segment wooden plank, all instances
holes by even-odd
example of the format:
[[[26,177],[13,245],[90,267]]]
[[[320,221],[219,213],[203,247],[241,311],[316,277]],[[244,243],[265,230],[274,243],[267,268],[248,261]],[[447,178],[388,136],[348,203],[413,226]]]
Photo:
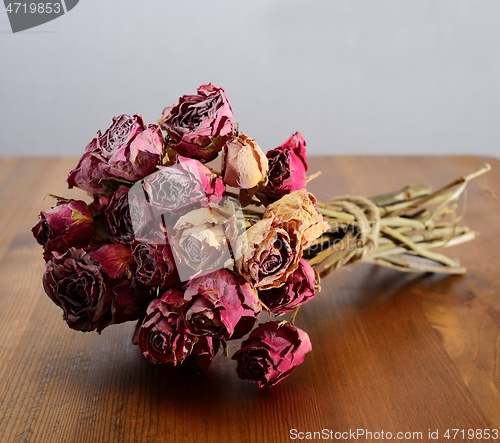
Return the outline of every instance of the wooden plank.
[[[61,311],[44,295],[40,280],[43,267],[40,248],[30,237],[29,230],[39,210],[51,206],[42,196],[48,192],[66,195],[64,178],[76,159],[67,159],[34,164],[35,159],[11,164],[8,188],[0,191],[11,213],[0,219],[3,254],[0,258],[0,437],[1,442],[163,442],[250,441],[271,443],[289,441],[291,429],[306,431],[365,429],[372,431],[423,432],[423,441],[428,441],[428,430],[455,428],[471,429],[500,427],[498,318],[498,281],[500,241],[497,234],[500,209],[479,189],[471,188],[468,214],[465,221],[484,233],[480,241],[448,250],[470,268],[466,277],[407,275],[362,264],[341,270],[323,281],[323,291],[301,311],[296,323],[310,334],[314,350],[292,376],[273,389],[261,389],[237,379],[234,362],[218,355],[207,377],[199,376],[188,369],[150,365],[130,342],[134,325],[130,323],[107,328],[102,334],[72,332],[61,320]],[[324,175],[311,183],[310,189],[321,198],[352,192],[368,195],[394,190],[412,181],[443,184],[482,160],[466,158],[350,158],[311,158],[311,172],[321,168]],[[497,174],[489,180],[491,189],[500,194]],[[238,343],[231,343],[230,352],[236,351]]]

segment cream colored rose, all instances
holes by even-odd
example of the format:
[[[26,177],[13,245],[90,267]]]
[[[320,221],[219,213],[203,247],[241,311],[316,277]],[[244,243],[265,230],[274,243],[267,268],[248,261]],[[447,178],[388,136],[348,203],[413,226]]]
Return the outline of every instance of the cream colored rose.
[[[330,227],[318,210],[316,206],[316,200],[313,195],[305,190],[299,190],[286,195],[270,205],[265,210],[263,218],[274,218],[281,221],[284,225],[286,229],[296,229],[302,234],[303,242],[303,247],[307,247],[316,239],[329,229]]]
[[[259,185],[263,186],[267,183],[268,167],[268,159],[255,140],[244,134],[231,137],[224,146],[222,160],[222,176],[224,183],[230,186],[242,189],[252,189]]]
[[[279,287],[285,283],[289,277],[297,268],[302,255],[302,234],[291,225],[285,230],[283,223],[272,216],[257,222],[246,231],[246,237],[239,238],[236,244],[236,270],[240,274],[256,288],[262,290]]]
[[[182,267],[187,266],[196,272],[200,271],[204,273],[225,267],[233,268],[234,262],[228,245],[235,244],[238,230],[235,214],[236,212],[231,201],[225,201],[225,208],[215,204],[209,204],[209,207],[194,210],[179,218],[174,227],[175,234],[171,241],[172,251],[180,262],[178,266],[180,274],[193,274],[189,271],[184,273]]]

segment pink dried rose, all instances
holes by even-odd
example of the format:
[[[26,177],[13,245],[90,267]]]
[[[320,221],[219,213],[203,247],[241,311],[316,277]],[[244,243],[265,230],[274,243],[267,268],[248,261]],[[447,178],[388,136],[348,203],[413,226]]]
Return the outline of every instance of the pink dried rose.
[[[176,287],[180,285],[179,277],[170,246],[166,244],[152,244],[137,242],[132,245],[132,256],[137,265],[135,278],[146,286],[155,287],[165,290],[168,288]]]
[[[297,307],[303,305],[309,301],[314,297],[315,292],[319,290],[319,277],[314,270],[305,259],[301,259],[296,270],[290,275],[284,285],[277,288],[273,288],[268,290],[259,291],[259,298],[274,314],[281,314],[293,311]]]
[[[312,346],[309,337],[306,332],[289,323],[281,324],[277,322],[267,322],[255,329],[243,343],[240,349],[233,355],[232,359],[237,361],[237,372],[239,377],[244,380],[257,383],[259,387],[275,385],[291,374],[304,360],[306,354],[312,350]]]
[[[94,330],[101,331],[109,325],[139,319],[151,298],[151,290],[132,280],[133,270],[131,269],[132,261],[130,251],[126,246],[115,244],[109,244],[87,250],[70,248],[63,254],[54,252],[51,260],[47,262],[43,281],[44,289],[53,302],[63,310],[63,317],[70,328],[86,332]]]
[[[69,173],[67,181],[70,188],[77,187],[93,194],[110,192],[103,181],[108,180],[125,180],[133,182],[145,177],[153,171],[160,161],[163,149],[163,138],[160,130],[157,125],[146,126],[140,115],[129,116],[124,114],[113,118],[113,123],[107,131],[103,134],[99,131],[97,135],[87,146],[77,166]]]
[[[53,208],[46,212],[42,211],[39,216],[39,222],[32,228],[32,232],[38,243],[44,247],[44,257],[48,260],[51,256],[51,252],[55,251],[60,252],[64,252],[71,246],[78,248],[90,245],[93,238],[95,229],[92,212],[86,203],[80,200],[61,200]]]
[[[169,213],[184,214],[196,207],[207,206],[209,202],[218,203],[222,198],[225,188],[221,179],[210,169],[198,161],[178,156],[176,164],[170,167],[159,167],[158,171],[144,179],[143,188],[149,200],[148,204],[158,213]]]
[[[271,202],[279,199],[290,192],[306,188],[306,172],[308,168],[306,149],[306,143],[301,134],[297,132],[290,137],[284,144],[275,149],[268,151],[266,155],[269,161],[269,182],[262,191]]]
[[[180,98],[177,104],[166,108],[163,112],[162,116],[158,123],[168,134],[168,145],[181,155],[187,157],[207,162],[216,158],[226,140],[234,131],[236,126],[231,107],[224,90],[209,83],[199,87],[196,95],[185,95]]]
[[[157,364],[164,363],[172,363],[174,366],[179,363],[183,363],[186,358],[191,354],[193,347],[199,339],[188,332],[184,325],[184,319],[182,311],[178,308],[184,303],[183,298],[183,292],[172,289],[165,292],[161,298],[154,299],[148,306],[144,319],[137,324],[132,341],[139,347],[144,356],[150,361]]]
[[[268,169],[268,159],[255,140],[242,133],[238,136],[234,136],[228,139],[223,149],[222,164],[222,177],[225,184],[237,188],[248,190],[263,186],[267,183]]]
[[[221,269],[210,274],[191,280],[185,291],[184,298],[188,302],[185,306],[185,320],[187,328],[195,335],[204,336],[210,336],[221,339],[235,339],[240,338],[249,332],[255,324],[261,312],[261,307],[256,291],[241,277],[225,269]]]

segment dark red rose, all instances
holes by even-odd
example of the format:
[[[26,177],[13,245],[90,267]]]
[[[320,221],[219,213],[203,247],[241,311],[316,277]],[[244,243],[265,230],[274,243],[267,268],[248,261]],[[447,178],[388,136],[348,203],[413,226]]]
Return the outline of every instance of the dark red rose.
[[[209,83],[198,88],[198,95],[187,95],[180,97],[178,103],[165,109],[159,122],[161,128],[167,132],[170,139],[168,143],[170,147],[183,156],[207,162],[216,158],[228,137],[234,132],[235,124],[231,107],[224,90]]]
[[[207,335],[222,339],[233,339],[240,338],[249,332],[255,324],[261,312],[261,306],[255,290],[241,277],[225,269],[221,269],[212,273],[191,280],[185,292],[184,297],[189,303],[185,305],[185,319],[187,327],[193,335]]]
[[[288,278],[284,285],[280,287],[262,291],[259,291],[259,297],[262,301],[273,313],[280,314],[293,311],[297,307],[306,303],[312,299],[319,288],[319,279],[314,270],[305,259],[301,259],[297,268]]]
[[[113,193],[106,206],[101,209],[104,216],[106,230],[116,242],[123,243],[131,243],[135,238],[134,231],[131,219],[128,200],[129,187],[122,185]]]
[[[157,172],[143,179],[142,189],[139,188],[139,184],[134,185],[131,191],[134,195],[134,204],[139,205],[138,212],[142,211],[146,214],[153,212],[154,216],[171,213],[184,214],[197,207],[205,207],[210,203],[219,203],[226,188],[221,179],[211,170],[198,161],[178,156],[176,165],[168,167],[159,167]]]
[[[70,172],[67,181],[70,188],[77,187],[94,194],[110,192],[104,184],[102,180],[109,180],[120,179],[130,181],[136,181],[150,174],[159,163],[163,149],[163,138],[160,130],[157,125],[146,126],[140,115],[129,116],[124,114],[113,118],[113,125],[103,134],[99,131],[97,135],[87,146],[84,153],[75,169]]]
[[[133,246],[133,258],[137,265],[136,278],[142,283],[148,286],[164,289],[178,286],[180,282],[173,255],[170,246],[166,244],[150,244],[137,242]]]
[[[153,363],[171,363],[174,365],[181,363],[191,354],[193,347],[198,340],[198,338],[190,334],[186,329],[184,325],[184,318],[179,306],[183,304],[183,292],[176,290],[169,290],[163,294],[161,298],[155,299],[150,303],[147,309],[145,318],[137,324],[133,338],[133,343],[139,346],[144,356]]]
[[[269,163],[268,183],[263,192],[270,201],[275,201],[287,194],[294,191],[306,188],[306,172],[308,168],[306,149],[306,143],[301,134],[297,132],[290,137],[284,144],[277,148],[267,152],[267,156]]]
[[[132,257],[131,248],[125,245],[119,244],[104,244],[89,251],[89,256],[100,264],[104,278],[108,300],[110,300],[110,304],[101,308],[104,310],[110,309],[111,319],[110,324],[118,324],[123,322],[136,320],[142,317],[149,303],[154,296],[151,288],[144,285],[135,278],[136,270],[136,266]]]
[[[282,324],[278,322],[267,322],[252,331],[248,338],[243,341],[241,348],[233,355],[232,359],[237,361],[237,375],[244,380],[258,383],[259,387],[275,385],[291,374],[304,360],[305,354],[311,351],[312,347],[309,337],[306,332],[288,323]]]
[[[33,227],[32,232],[37,242],[44,247],[46,259],[50,259],[51,251],[64,252],[70,247],[81,247],[88,246],[92,241],[94,234],[94,229],[93,214],[85,202],[78,200],[59,201],[56,206],[46,212],[42,211],[39,216],[39,222]]]
[[[107,326],[110,322],[109,314],[103,311],[102,306],[109,303],[103,277],[99,263],[94,260],[82,249],[69,248],[67,252],[63,254],[55,252],[52,259],[46,263],[46,271],[43,278],[43,283],[45,291],[52,301],[63,309],[63,317],[70,328],[86,332]]]
[[[101,331],[109,325],[137,319],[141,317],[151,297],[150,289],[132,281],[132,271],[130,267],[133,263],[131,256],[130,249],[122,245],[113,244],[92,248],[88,253],[82,249],[69,248],[67,252],[63,254],[54,251],[52,259],[46,264],[46,271],[43,278],[43,283],[45,291],[55,304],[62,308],[64,320],[68,323],[70,328],[86,332],[94,330]]]
[[[191,353],[185,361],[185,364],[190,364],[195,370],[206,374],[213,359],[217,353],[220,347],[220,340],[209,336],[199,336],[197,341],[193,347]]]

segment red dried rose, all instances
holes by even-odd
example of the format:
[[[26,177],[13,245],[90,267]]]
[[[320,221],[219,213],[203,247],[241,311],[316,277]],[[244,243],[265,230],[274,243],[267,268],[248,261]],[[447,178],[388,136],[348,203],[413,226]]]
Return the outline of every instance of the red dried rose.
[[[137,268],[135,277],[142,283],[151,287],[157,287],[161,289],[165,289],[178,286],[180,282],[173,255],[170,246],[166,244],[150,244],[138,243],[133,244],[132,254],[133,258],[137,265]]]
[[[258,383],[259,387],[275,385],[291,374],[304,360],[305,354],[311,351],[312,347],[309,337],[306,332],[289,323],[281,324],[277,322],[267,322],[255,329],[242,344],[241,348],[231,357],[238,362],[236,371],[239,377],[246,381]]]
[[[226,97],[224,90],[209,83],[199,87],[196,95],[185,95],[180,98],[177,104],[166,108],[159,121],[160,127],[168,133],[168,145],[181,155],[187,157],[207,162],[216,158],[228,137],[233,133],[236,126],[230,104]]]
[[[209,202],[218,203],[222,198],[225,188],[221,179],[207,167],[198,161],[178,156],[176,165],[168,167],[159,167],[157,172],[148,176],[143,180],[142,189],[135,189],[139,184],[134,185],[132,192],[138,196],[142,195],[142,202],[137,199],[138,204],[142,205],[142,210],[146,213],[150,212],[150,208],[155,211],[156,216],[165,213],[185,214],[195,207],[207,206]],[[148,202],[144,199],[147,194]]]
[[[177,307],[183,303],[183,292],[173,289],[164,293],[161,298],[155,299],[151,302],[147,309],[145,318],[137,323],[132,342],[140,347],[141,351],[146,358],[153,363],[171,363],[175,366],[176,364],[181,363],[191,354],[193,347],[198,340],[198,338],[190,334],[186,329],[184,325],[184,319],[182,311]]]
[[[70,247],[82,247],[90,245],[94,235],[94,226],[93,215],[87,204],[80,200],[64,200],[57,203],[57,205],[48,211],[42,211],[39,216],[39,222],[32,228],[32,232],[37,242],[43,246],[45,251],[44,257],[48,260],[51,256],[51,252],[55,251],[60,252],[65,252]]]
[[[150,174],[159,163],[163,149],[163,138],[160,130],[157,125],[146,126],[140,115],[129,116],[124,114],[113,118],[113,125],[103,134],[99,131],[97,135],[87,146],[77,166],[69,173],[67,181],[70,188],[77,187],[91,193],[105,193],[109,192],[108,188],[104,185],[103,180],[110,180],[121,179],[131,181],[136,181]]]
[[[294,191],[306,188],[306,172],[308,168],[306,149],[306,143],[301,134],[297,132],[290,137],[287,141],[278,148],[268,151],[266,155],[269,162],[269,166],[268,183],[262,191],[270,202],[275,201],[287,194]]]
[[[255,290],[241,277],[225,269],[221,269],[210,274],[191,280],[184,294],[184,299],[190,302],[185,305],[185,319],[187,327],[193,334],[203,336],[207,335],[222,339],[233,339],[240,338],[249,332],[255,324],[261,311],[261,306]]]
[[[88,252],[82,249],[69,248],[63,255],[55,251],[51,260],[47,262],[43,282],[45,291],[55,304],[62,308],[64,319],[70,328],[86,332],[94,330],[101,331],[107,326],[140,318],[151,298],[151,290],[132,280],[133,273],[130,267],[133,263],[131,256],[130,249],[123,245],[115,244],[107,244],[93,249]]]
[[[264,304],[275,314],[280,314],[293,311],[297,307],[303,305],[312,299],[319,288],[319,277],[314,270],[305,259],[301,259],[296,270],[290,275],[284,285],[277,288],[272,288],[268,290],[259,291],[259,297]]]

